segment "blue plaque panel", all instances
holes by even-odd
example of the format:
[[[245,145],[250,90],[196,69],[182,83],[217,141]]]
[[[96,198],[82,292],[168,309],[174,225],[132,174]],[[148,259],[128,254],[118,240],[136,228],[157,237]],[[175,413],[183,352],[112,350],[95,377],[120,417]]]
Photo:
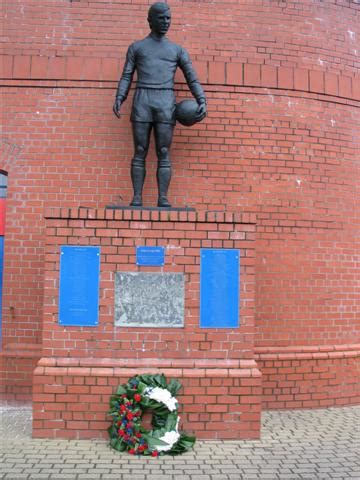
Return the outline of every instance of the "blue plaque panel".
[[[165,251],[164,247],[158,246],[142,246],[140,247],[136,247],[136,264],[140,266],[163,266],[165,258]]]
[[[239,278],[240,256],[239,250],[233,249],[201,249],[200,284],[200,328],[237,328],[239,325]]]
[[[100,248],[93,246],[89,247],[81,246],[62,246],[60,256],[60,275],[59,298],[59,324],[69,326],[98,326],[99,286],[100,262]]]

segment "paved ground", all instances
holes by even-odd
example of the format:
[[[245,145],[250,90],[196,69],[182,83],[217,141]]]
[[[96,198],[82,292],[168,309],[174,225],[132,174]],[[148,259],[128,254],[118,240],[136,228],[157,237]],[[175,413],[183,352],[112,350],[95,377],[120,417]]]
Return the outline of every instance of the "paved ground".
[[[1,440],[2,472],[4,480],[67,480],[231,480],[320,479],[360,479],[360,406],[334,409],[291,411],[275,411],[263,413],[262,441],[199,441],[192,452],[179,457],[139,458],[111,450],[106,442],[97,440],[88,441],[42,440],[31,438],[31,408],[4,406],[0,408],[1,420],[0,428]]]

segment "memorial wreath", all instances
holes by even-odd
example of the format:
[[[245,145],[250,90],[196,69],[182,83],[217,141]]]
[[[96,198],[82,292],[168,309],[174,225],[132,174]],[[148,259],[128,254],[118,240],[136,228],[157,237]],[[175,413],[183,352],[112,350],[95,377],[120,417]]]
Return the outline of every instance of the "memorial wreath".
[[[178,414],[178,402],[175,396],[181,387],[179,380],[171,379],[168,384],[164,374],[145,374],[135,376],[129,379],[127,383],[119,386],[115,395],[111,395],[109,415],[113,417],[112,423],[108,430],[110,438],[110,446],[119,451],[126,451],[131,454],[158,456],[162,454],[176,455],[188,451],[195,444],[195,437],[178,431],[180,418]],[[152,412],[151,429],[147,429],[141,424],[144,412]]]

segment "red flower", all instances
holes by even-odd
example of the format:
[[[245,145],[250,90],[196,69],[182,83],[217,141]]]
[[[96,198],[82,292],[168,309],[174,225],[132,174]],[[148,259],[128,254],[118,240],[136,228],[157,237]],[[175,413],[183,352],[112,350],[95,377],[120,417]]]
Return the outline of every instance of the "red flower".
[[[134,399],[136,402],[140,402],[141,400],[141,395],[137,393],[134,395]]]
[[[120,407],[120,412],[122,413],[126,411],[126,409],[125,405],[122,404]]]
[[[129,450],[129,454],[134,455],[136,452],[136,450],[132,448],[132,449]]]
[[[125,432],[123,431],[125,430],[119,429],[118,432],[119,435],[122,436],[123,436]]]
[[[138,432],[134,435],[138,438],[141,438],[142,436],[140,432]]]
[[[144,445],[140,445],[138,448],[138,452],[143,452],[145,450],[145,446]]]
[[[134,416],[130,411],[126,416],[128,420],[132,420]]]
[[[154,450],[153,452],[152,450],[151,456],[153,457],[157,457],[159,455],[158,451]]]
[[[130,428],[129,429],[133,428],[134,424],[133,426],[133,423],[129,422],[128,424],[127,422],[126,428]]]

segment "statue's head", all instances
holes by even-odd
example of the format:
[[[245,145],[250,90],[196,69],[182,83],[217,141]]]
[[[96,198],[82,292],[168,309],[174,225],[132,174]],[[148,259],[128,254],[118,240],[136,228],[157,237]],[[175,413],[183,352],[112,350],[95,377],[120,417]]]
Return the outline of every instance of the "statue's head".
[[[168,4],[163,2],[156,2],[150,6],[148,13],[148,20],[151,31],[158,35],[162,36],[166,34],[170,26],[171,20],[171,15],[170,8]]]

